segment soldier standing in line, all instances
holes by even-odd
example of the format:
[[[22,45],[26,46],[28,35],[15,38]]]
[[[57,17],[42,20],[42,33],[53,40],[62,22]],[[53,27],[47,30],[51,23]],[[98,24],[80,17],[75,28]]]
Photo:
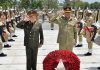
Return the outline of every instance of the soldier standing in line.
[[[11,15],[11,20],[13,29],[14,27],[14,32],[12,33],[12,37],[17,37],[15,34],[16,26],[16,24],[17,26],[15,17],[16,15],[16,10],[12,9],[10,13]]]
[[[50,22],[50,18],[55,15],[55,14],[54,10],[50,10],[52,11],[49,11],[47,15],[48,15],[48,18]],[[54,31],[54,23],[52,21],[50,25],[52,31],[53,29]]]
[[[10,34],[9,41],[13,41],[12,36],[13,31],[14,33],[14,28],[12,26],[12,22],[10,14],[10,11],[8,9],[7,14],[7,20],[6,21],[7,29]]]
[[[1,35],[2,37],[3,27],[2,28],[3,23],[1,22],[1,18],[0,21],[0,57],[2,57],[7,56],[7,55],[3,53],[3,51],[2,40]],[[1,10],[0,12],[0,18],[1,16]]]
[[[45,19],[45,13],[46,12],[42,11],[42,23],[44,23]]]
[[[1,38],[4,46],[4,48],[12,47],[8,44],[8,38],[10,34],[7,29],[6,18],[7,12],[3,11],[1,14],[1,17],[0,17],[2,24],[2,28],[3,30]]]
[[[77,19],[73,17],[71,17],[71,11],[72,11],[71,7],[67,6],[64,6],[63,9],[63,11],[59,12],[58,11],[59,15],[57,15],[53,16],[50,20],[50,22],[53,22],[59,25],[59,30],[57,43],[59,43],[59,49],[68,50],[72,51],[75,44],[76,44],[76,40],[75,39],[77,38],[75,38],[77,34],[76,27]]]
[[[100,24],[100,10],[99,8],[97,15],[97,22],[99,26]],[[98,33],[100,36],[100,26],[98,29]]]
[[[37,17],[38,19],[38,13],[34,10],[30,10],[32,11],[28,11],[26,16],[25,16],[24,20],[17,24],[18,29],[19,28],[24,29],[24,35],[25,33],[24,40],[24,46],[26,46],[26,50],[27,64],[27,70],[32,70],[30,69],[34,70],[38,70],[36,68],[37,64],[37,60],[38,48],[42,46],[43,45],[44,37],[43,39],[43,34],[42,25],[39,23]]]
[[[100,10],[99,8],[98,20],[100,22]],[[99,35],[100,33],[100,27],[98,33]],[[96,68],[100,70],[100,67]],[[99,24],[100,24],[100,23],[99,23]]]
[[[83,27],[83,21],[82,23],[83,19],[82,21],[83,17],[83,12],[84,11],[80,10],[79,9],[78,14],[77,20],[78,19],[77,25],[78,37],[79,42],[77,46],[76,44],[76,47],[82,47],[82,34],[80,33]]]
[[[98,20],[99,22],[100,20],[100,10],[99,8]]]
[[[93,18],[94,19],[92,16],[92,11],[91,10],[87,10],[87,11],[85,19],[85,21],[84,29],[85,33],[84,31],[85,35],[88,45],[88,52],[85,54],[83,55],[87,56],[91,56],[92,54],[93,43],[92,39],[93,35],[93,31],[92,33],[93,29],[91,26],[94,22]]]

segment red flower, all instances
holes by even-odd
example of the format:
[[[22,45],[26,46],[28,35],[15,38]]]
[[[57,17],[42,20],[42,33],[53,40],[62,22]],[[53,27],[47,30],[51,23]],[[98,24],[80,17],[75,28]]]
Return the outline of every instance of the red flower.
[[[62,59],[62,61],[66,70],[80,70],[80,61],[78,57],[72,52],[68,50],[57,50],[50,52],[45,58],[43,62],[43,70],[55,70],[55,68],[56,68],[58,64],[60,59]]]

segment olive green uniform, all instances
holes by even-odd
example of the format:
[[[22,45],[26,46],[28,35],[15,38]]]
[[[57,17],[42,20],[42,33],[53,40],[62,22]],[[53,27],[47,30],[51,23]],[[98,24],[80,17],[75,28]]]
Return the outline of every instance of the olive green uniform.
[[[26,46],[26,50],[27,64],[27,70],[32,70],[30,69],[34,70],[38,70],[36,68],[37,58],[38,48],[39,44],[43,44],[43,36],[42,25],[40,23],[36,22],[33,24],[31,22],[27,22],[23,21],[18,24],[17,25],[18,28],[20,28],[24,29],[24,36],[25,34],[24,39],[24,46]]]
[[[73,47],[75,44],[76,39],[75,41],[76,38],[75,38],[77,34],[76,28],[76,24],[77,20],[76,19],[71,17],[68,21],[65,17],[63,17],[57,16],[59,17],[55,17],[51,18],[51,21],[59,25],[59,31],[58,36],[57,43],[59,43],[59,49],[62,49],[67,50],[65,49],[72,51],[73,49]]]

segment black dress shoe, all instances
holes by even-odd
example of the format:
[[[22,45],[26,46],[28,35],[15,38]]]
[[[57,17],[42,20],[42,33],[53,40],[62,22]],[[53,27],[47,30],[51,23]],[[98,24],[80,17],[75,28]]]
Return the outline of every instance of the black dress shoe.
[[[53,29],[52,29],[50,30],[55,30]]]
[[[79,44],[74,47],[82,47],[82,44]]]
[[[1,52],[0,57],[3,57],[8,56],[6,54],[2,53]]]
[[[97,67],[97,69],[100,69],[100,67]]]
[[[88,52],[85,54],[83,55],[87,56],[91,56],[93,54]]]
[[[51,30],[54,30],[54,28],[51,28]]]
[[[15,35],[11,36],[14,37],[18,37]]]
[[[5,47],[3,48],[7,48],[12,47],[8,44],[3,46]]]
[[[14,41],[16,40],[10,39],[7,41]]]

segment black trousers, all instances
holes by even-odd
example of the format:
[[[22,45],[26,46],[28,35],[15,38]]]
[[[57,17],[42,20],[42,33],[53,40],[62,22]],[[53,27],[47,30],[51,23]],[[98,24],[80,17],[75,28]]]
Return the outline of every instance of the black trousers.
[[[38,48],[34,48],[34,49],[27,46],[26,47],[26,58],[27,66],[27,70],[38,70],[36,69],[37,65],[37,60]]]

